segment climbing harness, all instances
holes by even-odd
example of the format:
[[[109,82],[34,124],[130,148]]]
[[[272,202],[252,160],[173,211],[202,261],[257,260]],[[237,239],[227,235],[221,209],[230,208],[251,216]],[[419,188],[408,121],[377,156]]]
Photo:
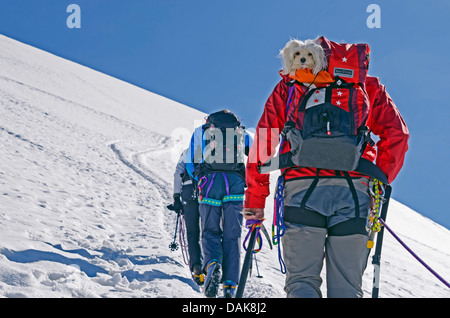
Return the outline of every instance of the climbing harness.
[[[205,175],[199,180],[198,185],[198,202],[201,203],[216,206],[221,206],[223,203],[233,201],[243,201],[245,195],[237,194],[230,194],[230,188],[228,179],[226,173],[222,172],[223,179],[225,184],[226,194],[222,199],[213,199],[208,197],[210,191],[214,182],[216,176],[216,172],[212,174],[211,180],[208,186],[204,197],[203,198],[202,190],[204,186],[208,183],[208,179]]]
[[[202,189],[206,184],[208,181],[206,175],[200,178],[197,185],[198,189],[198,198],[199,202],[202,201],[203,197],[202,196]]]

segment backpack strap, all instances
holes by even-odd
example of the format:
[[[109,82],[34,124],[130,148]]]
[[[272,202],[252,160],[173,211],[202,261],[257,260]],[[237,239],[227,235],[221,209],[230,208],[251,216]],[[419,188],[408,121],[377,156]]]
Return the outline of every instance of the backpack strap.
[[[316,187],[320,179],[319,176],[320,169],[318,167],[316,170],[316,175],[314,179],[304,196],[300,204],[300,206],[302,209],[306,209],[306,203],[309,198]]]
[[[343,174],[345,178],[346,179],[353,198],[354,199],[355,207],[355,214],[356,218],[360,218],[360,206],[359,201],[355,187],[351,178],[348,172],[344,171],[342,171]]]

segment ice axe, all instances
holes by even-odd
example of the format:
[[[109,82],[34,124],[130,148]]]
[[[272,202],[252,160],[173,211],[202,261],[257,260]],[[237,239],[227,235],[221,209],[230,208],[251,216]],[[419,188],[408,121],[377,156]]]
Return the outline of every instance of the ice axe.
[[[243,244],[245,249],[245,243],[249,238],[249,242],[246,251],[243,263],[240,277],[237,289],[235,298],[242,298],[249,271],[251,267],[253,256],[255,243],[258,239],[261,245],[262,243],[259,231],[262,227],[263,229],[262,223],[264,219],[259,219],[257,220],[247,220],[246,228],[249,228],[249,232]]]

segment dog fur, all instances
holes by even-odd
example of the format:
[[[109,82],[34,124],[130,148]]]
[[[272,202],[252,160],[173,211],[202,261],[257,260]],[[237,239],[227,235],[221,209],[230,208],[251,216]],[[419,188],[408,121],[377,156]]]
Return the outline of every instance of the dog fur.
[[[297,39],[291,39],[280,52],[283,64],[282,74],[286,75],[290,74],[294,76],[296,69],[309,68],[315,75],[322,70],[326,69],[327,65],[327,61],[323,49],[317,42],[317,40],[311,40],[301,41]]]

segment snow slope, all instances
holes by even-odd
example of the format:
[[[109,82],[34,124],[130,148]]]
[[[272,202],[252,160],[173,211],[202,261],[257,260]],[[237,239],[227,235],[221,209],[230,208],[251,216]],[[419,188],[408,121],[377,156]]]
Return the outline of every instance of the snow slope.
[[[176,216],[164,207],[171,201],[173,172],[176,161],[189,136],[206,114],[106,75],[0,35],[0,297],[163,297],[202,298],[202,292],[192,281],[180,250],[172,252],[168,247],[173,238]],[[421,265],[386,232],[382,258],[380,297],[450,297],[450,291]],[[387,223],[410,247],[444,278],[450,279],[450,231],[392,199]],[[279,269],[276,249],[270,250],[265,240],[262,252],[257,254],[258,266],[262,278],[257,278],[255,272],[247,281],[246,297],[284,298],[284,278]],[[373,266],[369,264],[364,277],[364,290],[369,298],[372,285]],[[266,226],[270,232],[271,204],[269,199]]]

